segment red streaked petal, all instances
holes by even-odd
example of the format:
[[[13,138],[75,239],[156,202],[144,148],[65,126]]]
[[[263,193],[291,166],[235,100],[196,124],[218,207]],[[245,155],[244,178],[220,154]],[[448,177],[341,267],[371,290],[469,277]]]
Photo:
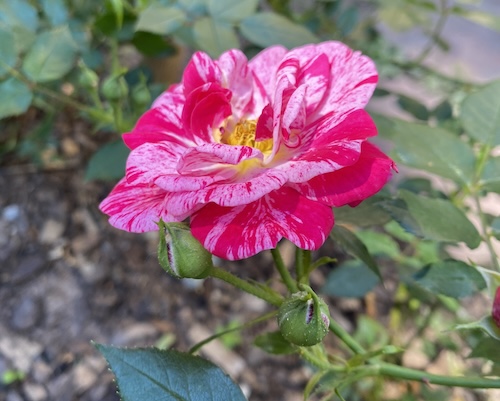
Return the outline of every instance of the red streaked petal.
[[[355,164],[330,173],[318,176],[304,183],[292,186],[305,196],[312,200],[316,200],[328,205],[339,207],[347,204],[356,205],[363,200],[377,193],[386,184],[395,168],[394,162],[371,143],[363,142],[359,159]]]
[[[224,207],[214,204],[209,204],[198,211],[191,217],[191,227],[193,235],[211,252],[215,255],[225,259],[236,260],[252,256],[264,250],[275,248],[280,239],[286,238],[302,249],[314,250],[319,248],[326,239],[333,226],[333,214],[330,208],[322,204],[311,201],[301,196],[291,188],[284,187],[277,191],[272,192],[257,201],[237,207]]]
[[[496,325],[500,328],[500,287],[498,287],[496,291],[492,309],[492,317]]]
[[[274,94],[275,80],[276,72],[284,56],[287,52],[287,49],[281,46],[272,46],[262,51],[250,60],[249,66],[255,76],[262,87],[268,99],[271,99]]]
[[[204,52],[195,52],[184,71],[182,81],[185,96],[187,97],[192,91],[207,83],[220,83],[221,79],[221,73],[219,68],[213,60]]]
[[[142,185],[129,185],[124,178],[120,181],[106,198],[101,203],[99,207],[102,212],[110,216],[109,223],[116,228],[131,232],[139,233],[158,230],[157,222],[161,219],[168,221],[178,221],[168,213],[165,207],[165,201],[167,197],[167,193],[156,186]]]

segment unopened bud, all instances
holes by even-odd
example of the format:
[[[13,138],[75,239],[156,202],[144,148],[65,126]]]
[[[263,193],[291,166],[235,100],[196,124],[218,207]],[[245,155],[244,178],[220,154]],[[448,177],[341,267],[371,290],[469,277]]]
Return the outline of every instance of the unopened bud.
[[[101,91],[102,95],[109,101],[116,101],[122,99],[126,97],[128,93],[128,86],[125,79],[122,75],[115,75],[105,79],[102,86]]]
[[[213,267],[212,256],[192,234],[187,224],[183,223],[167,223],[159,221],[160,239],[158,250],[158,258],[161,266],[169,273],[177,278],[190,278],[199,279],[207,277],[211,268]]]
[[[278,323],[281,333],[286,340],[293,344],[301,346],[311,346],[320,343],[327,334],[329,325],[329,313],[328,308],[325,302],[314,294],[304,291],[295,293],[285,300],[279,309],[278,316]]]
[[[492,317],[496,325],[500,328],[500,287],[498,287],[496,291],[492,309]]]
[[[78,84],[82,87],[89,90],[93,90],[97,88],[98,87],[99,79],[97,74],[91,69],[86,66],[82,63],[80,67],[80,71],[78,77]]]

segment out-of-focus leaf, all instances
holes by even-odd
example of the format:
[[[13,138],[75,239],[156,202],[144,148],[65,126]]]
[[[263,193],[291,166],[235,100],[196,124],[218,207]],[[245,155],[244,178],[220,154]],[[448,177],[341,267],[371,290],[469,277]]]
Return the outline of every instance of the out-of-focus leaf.
[[[480,184],[484,190],[493,192],[500,193],[500,157],[492,157],[488,159],[485,165],[482,175],[480,179]]]
[[[478,91],[470,95],[463,101],[460,118],[468,135],[482,143],[493,146],[500,145],[500,81],[495,81]]]
[[[85,180],[108,180],[110,181],[117,180],[123,177],[125,172],[125,164],[130,150],[120,140],[106,144],[94,153],[89,161],[85,174]]]
[[[496,238],[500,240],[500,217],[496,217],[492,222],[490,227],[493,235]]]
[[[64,0],[41,0],[40,2],[44,13],[46,17],[50,22],[53,27],[60,25],[66,24],[68,20],[68,11]]]
[[[359,259],[371,270],[378,276],[381,281],[382,278],[377,264],[368,251],[366,247],[355,234],[346,228],[338,224],[334,226],[334,227],[330,235],[334,241],[338,243],[347,253]]]
[[[77,47],[68,28],[69,27],[61,27],[48,31],[42,32],[37,38],[35,42],[26,55],[23,61],[22,68],[27,77],[36,82],[46,82],[61,78],[73,67],[77,53]]]
[[[500,364],[500,352],[497,351],[500,349],[500,341],[494,338],[488,337],[483,339],[473,348],[471,353],[469,354],[467,358],[483,358],[492,361],[497,364]]]
[[[3,0],[0,3],[0,21],[10,27],[23,27],[32,32],[36,32],[39,22],[36,8],[31,5],[27,0],[17,0],[13,1]]]
[[[154,33],[162,35],[168,35],[180,28],[187,20],[187,16],[181,9],[171,6],[164,6],[157,4],[149,7],[140,14],[136,26],[136,31],[142,31]]]
[[[486,287],[485,281],[480,273],[474,268],[461,261],[451,260],[444,260],[432,264],[425,267],[414,275],[416,283],[431,292],[440,294],[455,298],[462,298],[472,295]]]
[[[15,66],[17,59],[17,54],[14,41],[14,37],[11,31],[4,26],[0,25],[0,78],[4,78],[3,77],[9,70]]]
[[[117,26],[120,28],[122,27],[124,16],[124,7],[123,0],[107,0],[107,3],[115,16]]]
[[[30,105],[33,98],[33,95],[29,87],[24,83],[12,77],[0,82],[0,119],[11,116],[14,116],[22,114],[27,110]]]
[[[367,316],[360,315],[357,322],[357,328],[353,336],[360,344],[366,348],[372,349],[377,348],[381,348],[387,345],[389,340],[387,328],[377,321]]]
[[[354,29],[358,23],[359,15],[358,7],[354,6],[351,6],[344,9],[340,14],[337,19],[337,26],[343,36],[349,35]]]
[[[392,120],[393,123],[391,139],[394,143],[395,147],[393,151],[396,161],[411,167],[427,171],[452,180],[461,184],[465,184],[470,183],[474,176],[475,158],[473,151],[466,143],[462,141],[455,135],[443,129],[430,127],[422,124],[411,123],[397,120]]]
[[[405,205],[399,203],[397,207],[404,210],[400,210],[400,216],[392,210],[388,210],[399,223],[406,229],[415,235],[428,239],[444,242],[464,242],[472,249],[476,248],[481,242],[481,237],[476,229],[461,210],[448,201],[443,199],[433,199],[417,195],[405,190],[401,190],[399,194],[400,198],[404,201]],[[410,216],[405,216],[404,213],[405,206]]]
[[[104,355],[116,377],[117,386],[122,399],[128,401],[160,400],[169,401],[210,401],[223,400],[242,401],[246,400],[240,389],[219,367],[204,359],[193,355],[172,350],[161,350],[154,348],[131,349],[127,348],[118,348],[97,344],[97,349]]]
[[[150,57],[159,56],[170,56],[175,54],[176,50],[174,46],[166,41],[159,35],[148,32],[140,31],[136,31],[131,41],[138,50],[143,54]]]
[[[215,21],[224,20],[232,22],[236,22],[250,16],[255,13],[258,4],[258,0],[241,0],[237,1],[231,0],[207,0],[208,7],[208,11]]]
[[[407,96],[399,94],[398,97],[398,103],[401,108],[411,114],[415,117],[420,120],[427,121],[429,118],[429,112],[427,108],[422,104],[416,100]]]
[[[359,261],[352,260],[341,264],[329,273],[325,285],[321,288],[321,293],[340,297],[345,297],[360,298],[364,296],[376,286],[380,281],[377,275],[370,270],[365,264]]]
[[[381,206],[377,204],[381,199],[377,195],[364,201],[359,205],[355,207],[345,206],[334,209],[336,223],[347,225],[351,224],[360,227],[367,227],[377,225],[382,225],[390,221],[391,217]]]
[[[432,110],[431,115],[437,118],[438,121],[445,121],[453,117],[453,111],[451,105],[448,100],[444,100],[437,106]]]
[[[297,347],[293,345],[284,339],[280,331],[275,331],[277,332],[273,332],[262,334],[256,337],[253,344],[262,349],[266,352],[270,354],[280,355],[291,354],[296,352]]]
[[[230,49],[239,47],[239,40],[231,24],[223,21],[217,21],[210,17],[203,17],[195,22],[193,29],[194,39],[201,49],[205,51],[213,57],[218,57],[223,52]]]
[[[477,10],[464,10],[464,12],[460,13],[461,16],[471,21],[493,30],[500,31],[500,17],[491,13],[484,12]]]
[[[368,250],[371,255],[385,255],[391,258],[396,258],[400,255],[400,250],[398,244],[389,236],[383,233],[378,232],[369,230],[359,231],[357,233],[358,238],[364,243]]]
[[[479,266],[474,266],[477,270],[482,276],[486,283],[488,289],[488,293],[493,300],[496,294],[497,288],[500,288],[500,272],[495,271]]]
[[[241,21],[240,30],[243,36],[251,42],[262,47],[267,47],[273,45],[280,44],[288,48],[292,48],[298,46],[310,43],[315,43],[319,41],[317,37],[303,26],[295,23],[280,15],[270,12],[260,12],[245,18]]]

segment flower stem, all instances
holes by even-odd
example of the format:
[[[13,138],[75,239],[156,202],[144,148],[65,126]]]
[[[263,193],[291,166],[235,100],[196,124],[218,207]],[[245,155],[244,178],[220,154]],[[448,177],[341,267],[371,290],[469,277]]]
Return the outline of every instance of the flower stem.
[[[309,280],[309,276],[311,260],[311,252],[297,247],[296,250],[296,269],[297,283],[308,284]]]
[[[293,279],[285,265],[278,248],[274,248],[276,249],[271,249],[271,253],[277,269],[278,270],[283,281],[286,286],[291,293],[294,293],[298,291],[297,282]]]
[[[279,307],[283,301],[283,297],[271,289],[258,286],[240,278],[225,270],[218,267],[213,266],[209,271],[209,276],[222,280],[246,292],[266,301],[267,302],[275,306]]]
[[[332,332],[352,350],[356,354],[363,354],[366,352],[362,345],[357,342],[342,326],[335,321],[336,320],[330,319],[329,330]]]
[[[417,381],[430,384],[434,384],[452,387],[477,388],[500,388],[500,380],[477,377],[445,376],[427,373],[426,372],[403,367],[388,363],[380,363],[373,366],[378,366],[377,375],[388,376],[394,378]]]

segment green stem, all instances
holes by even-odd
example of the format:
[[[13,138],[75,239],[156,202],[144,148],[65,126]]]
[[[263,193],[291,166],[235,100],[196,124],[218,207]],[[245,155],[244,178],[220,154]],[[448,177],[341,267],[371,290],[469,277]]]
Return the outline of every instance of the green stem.
[[[311,270],[310,268],[311,262],[311,252],[307,250],[304,250],[298,247],[296,249],[296,274],[298,283],[307,284],[309,283],[309,274]]]
[[[275,306],[279,307],[283,301],[283,298],[277,293],[269,288],[265,289],[240,278],[223,269],[213,266],[209,272],[209,276],[220,279],[246,292],[266,301],[267,302]]]
[[[294,293],[298,291],[297,282],[293,279],[285,265],[278,248],[274,248],[276,249],[271,249],[271,253],[275,264],[278,271],[284,283],[287,287],[290,292]]]
[[[459,377],[445,376],[427,373],[426,372],[403,367],[387,363],[380,363],[372,366],[378,366],[377,375],[387,376],[400,379],[418,381],[425,383],[452,387],[475,388],[500,388],[500,379],[490,379],[478,377]]]
[[[229,333],[240,330],[245,329],[263,321],[267,320],[276,315],[276,311],[273,311],[258,317],[244,324],[222,331],[211,336],[199,342],[189,349],[188,353],[193,354],[203,347],[203,346],[212,341]]]
[[[356,354],[363,354],[366,352],[362,345],[357,342],[343,327],[334,320],[330,318],[329,330],[332,332],[352,350]]]
[[[321,359],[312,352],[306,347],[300,347],[299,351],[299,355],[304,359],[316,367],[321,370],[342,372],[345,371],[345,367],[333,365],[326,360]]]

